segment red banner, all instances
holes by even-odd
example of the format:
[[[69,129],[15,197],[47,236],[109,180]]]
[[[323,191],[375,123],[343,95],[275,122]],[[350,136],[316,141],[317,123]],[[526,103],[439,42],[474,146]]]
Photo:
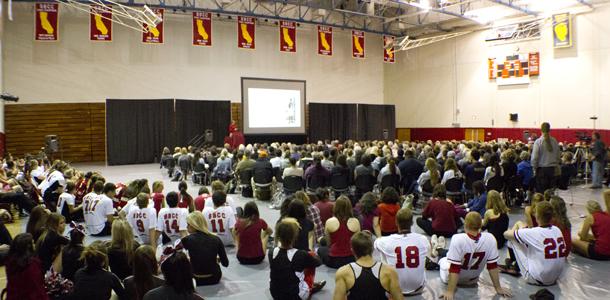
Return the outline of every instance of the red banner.
[[[212,46],[212,17],[211,13],[207,12],[198,12],[196,11],[192,13],[192,20],[193,28],[192,32],[193,40],[193,45],[198,46]]]
[[[90,9],[90,41],[112,41],[112,12],[110,8],[104,6],[91,4]]]
[[[318,38],[317,36],[318,43],[318,54],[328,56],[333,56],[333,28],[329,26],[322,26],[318,25]]]
[[[280,47],[280,52],[288,52],[295,53],[297,48],[296,47],[296,22],[290,21],[280,21],[279,31]]]
[[[383,37],[384,47],[384,54],[383,58],[384,62],[390,63],[394,63],[395,61],[395,49],[394,45],[395,37],[391,36],[384,35]]]
[[[365,45],[364,32],[362,31],[352,30],[352,56],[355,58],[365,58]]]
[[[143,24],[145,31],[142,35],[142,43],[158,44],[162,44],[164,41],[164,8],[153,8],[152,11],[160,17],[161,22],[157,24],[155,28],[148,28],[149,25]]]
[[[58,10],[59,7],[58,3],[35,3],[35,40],[40,41],[54,41],[58,40],[58,21],[59,23]]]
[[[535,52],[533,53],[529,53],[529,59],[528,57],[529,63],[529,75],[532,76],[538,76],[540,72],[540,57],[539,52]]]
[[[246,17],[238,16],[238,47],[246,49],[255,49],[255,23],[256,19],[252,17]]]

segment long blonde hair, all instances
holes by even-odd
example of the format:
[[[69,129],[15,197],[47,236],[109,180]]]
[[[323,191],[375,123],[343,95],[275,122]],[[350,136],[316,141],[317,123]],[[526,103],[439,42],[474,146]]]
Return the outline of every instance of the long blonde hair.
[[[187,224],[197,231],[209,235],[214,235],[213,233],[209,232],[207,223],[202,213],[202,212],[196,210],[192,212],[187,216]]]
[[[509,209],[504,202],[501,197],[500,193],[494,190],[492,190],[488,192],[486,203],[486,209],[491,209],[496,214],[508,213]]]
[[[425,165],[428,170],[429,170],[430,174],[430,182],[432,186],[434,186],[438,183],[440,182],[440,181],[437,162],[433,158],[429,158],[425,161]]]
[[[126,220],[118,219],[112,223],[110,248],[121,249],[127,254],[128,262],[132,261],[134,250],[134,238],[132,229]]]

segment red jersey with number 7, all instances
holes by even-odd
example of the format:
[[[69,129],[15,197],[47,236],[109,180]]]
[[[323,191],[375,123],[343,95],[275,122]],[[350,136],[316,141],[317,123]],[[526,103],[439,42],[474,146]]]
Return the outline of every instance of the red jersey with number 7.
[[[492,268],[496,266],[499,257],[496,240],[493,235],[487,232],[483,232],[476,236],[472,236],[466,233],[457,234],[452,237],[447,255],[447,259],[450,264],[460,266],[458,283],[469,282],[479,277],[485,267]]]
[[[560,229],[555,226],[548,226],[544,227],[525,228],[517,230],[513,233],[517,242],[526,246],[527,266],[527,272],[536,280],[544,284],[551,284],[555,282],[561,274],[566,264],[566,258],[569,253],[564,238]]]
[[[171,240],[171,244],[172,243],[181,238],[180,231],[187,230],[187,220],[188,210],[183,208],[173,207],[175,208],[170,208],[166,207],[161,209],[158,215],[156,226],[156,230],[160,232],[164,232]]]
[[[417,233],[409,233],[407,234],[394,234],[376,239],[374,243],[375,249],[380,252],[382,262],[394,267],[397,272],[401,289],[403,294],[408,294],[414,292],[426,284],[425,267],[425,260],[430,248],[430,244],[425,236]]]
[[[219,237],[225,246],[234,244],[233,237],[231,231],[235,226],[236,221],[235,216],[235,212],[232,207],[228,206],[220,206],[222,207],[213,208],[205,207],[202,213],[208,224],[208,229]]]

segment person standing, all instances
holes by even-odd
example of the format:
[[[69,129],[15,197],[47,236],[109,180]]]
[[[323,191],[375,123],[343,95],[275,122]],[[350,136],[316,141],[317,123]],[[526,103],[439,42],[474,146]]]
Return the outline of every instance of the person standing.
[[[592,184],[590,188],[596,189],[602,188],[602,183],[604,175],[604,169],[606,162],[606,146],[600,138],[599,132],[593,132],[593,142],[591,151],[592,159]]]
[[[538,138],[534,143],[531,160],[532,169],[533,169],[536,180],[536,190],[541,193],[551,188],[554,188],[556,183],[556,179],[560,174],[560,156],[561,152],[558,143],[555,138],[550,136],[550,123],[544,122],[541,126],[542,137]]]

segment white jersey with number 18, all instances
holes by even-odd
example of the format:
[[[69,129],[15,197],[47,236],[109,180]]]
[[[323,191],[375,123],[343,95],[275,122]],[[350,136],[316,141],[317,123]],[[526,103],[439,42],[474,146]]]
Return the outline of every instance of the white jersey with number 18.
[[[382,262],[395,267],[398,274],[400,285],[403,294],[408,294],[414,292],[424,286],[426,281],[425,270],[425,260],[430,248],[430,244],[427,239],[423,235],[416,233],[409,233],[407,234],[393,234],[389,236],[379,238],[375,240],[374,248],[381,253]]]

